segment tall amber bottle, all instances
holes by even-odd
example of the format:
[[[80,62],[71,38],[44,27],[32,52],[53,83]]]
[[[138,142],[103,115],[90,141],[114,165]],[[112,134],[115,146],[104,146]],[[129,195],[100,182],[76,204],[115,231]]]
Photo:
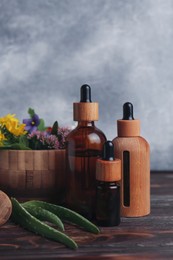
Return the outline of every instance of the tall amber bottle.
[[[140,136],[140,121],[133,118],[133,106],[130,102],[126,102],[123,107],[123,119],[117,121],[117,125],[118,135],[113,141],[114,145],[114,151],[117,158],[121,159],[122,163],[122,168],[121,191],[121,216],[128,217],[139,217],[147,215],[150,213],[150,150],[148,142],[144,138]]]
[[[98,103],[92,102],[91,99],[91,89],[89,85],[83,85],[81,88],[81,98],[80,102],[73,104],[74,121],[78,121],[77,127],[68,135],[67,140],[67,189],[66,204],[72,209],[76,211],[89,219],[93,219],[94,217],[95,206],[96,186],[96,181],[95,177],[96,171],[96,162],[97,158],[101,156],[102,149],[106,139],[105,135],[102,131],[95,127],[94,121],[98,120]]]

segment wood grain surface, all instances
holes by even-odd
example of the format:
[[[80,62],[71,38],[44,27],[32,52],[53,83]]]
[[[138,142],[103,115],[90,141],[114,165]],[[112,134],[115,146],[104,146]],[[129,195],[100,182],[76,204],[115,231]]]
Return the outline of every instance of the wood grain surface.
[[[30,197],[37,198],[41,197],[42,199],[51,200],[52,197],[59,196],[59,197],[63,196],[65,184],[65,150],[64,149],[60,150],[0,150],[0,189],[12,196],[20,199],[21,195],[27,199]]]
[[[121,184],[121,215],[125,217],[139,217],[148,215],[150,212],[150,148],[148,143],[145,139],[140,136],[136,136],[134,137],[120,137],[122,138],[117,137],[113,140],[114,146],[115,157],[121,159],[122,165],[122,177],[120,182]],[[124,163],[124,153],[125,151],[129,153],[128,157],[129,163]],[[125,204],[127,198],[129,199],[129,203]],[[127,171],[129,175],[129,178],[127,178]],[[129,170],[126,169],[128,164]],[[128,192],[128,188],[129,190],[129,195]]]
[[[4,225],[0,227],[0,260],[7,259],[58,259],[102,259],[126,259],[173,259],[173,173],[160,172],[151,174],[151,214],[148,216],[140,218],[122,218],[121,226],[108,228],[101,228],[101,233],[97,235],[92,234],[70,225],[65,225],[66,233],[72,237],[79,245],[79,249],[75,251],[67,248],[59,243],[51,241],[25,230],[9,221]]]
[[[99,104],[95,102],[80,102],[78,103],[73,103],[73,115],[74,121],[96,121],[98,120],[99,108]]]

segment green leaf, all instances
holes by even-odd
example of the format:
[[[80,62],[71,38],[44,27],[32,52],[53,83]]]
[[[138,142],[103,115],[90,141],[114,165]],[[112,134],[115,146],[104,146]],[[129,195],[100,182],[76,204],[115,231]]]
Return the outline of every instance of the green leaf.
[[[31,149],[25,146],[26,145],[15,143],[17,144],[12,144],[11,147],[11,149],[22,150],[29,150]]]
[[[28,110],[28,114],[29,114],[31,118],[35,115],[35,113],[34,109],[30,108]]]
[[[52,135],[56,135],[57,137],[58,131],[58,123],[56,120],[53,125],[51,133]]]
[[[6,146],[2,145],[4,146],[0,146],[0,150],[6,150],[11,149],[11,145],[4,145]]]
[[[40,122],[37,128],[39,131],[44,131],[46,129],[45,124],[43,119],[40,119]]]
[[[0,149],[5,149],[20,150],[32,150],[30,148],[25,146],[25,145],[17,143],[12,144],[7,146],[0,147]]]
[[[18,137],[11,133],[6,127],[7,126],[1,126],[0,128],[1,134],[2,132],[7,140],[4,141],[7,142],[10,144],[15,143],[18,141]]]
[[[23,146],[29,147],[29,141],[26,135],[21,135],[19,138],[19,144]]]

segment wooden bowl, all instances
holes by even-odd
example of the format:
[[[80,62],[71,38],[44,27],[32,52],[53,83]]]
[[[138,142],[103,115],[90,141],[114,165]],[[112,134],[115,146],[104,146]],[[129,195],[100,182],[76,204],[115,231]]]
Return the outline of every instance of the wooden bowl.
[[[65,150],[0,150],[0,186],[2,190],[6,192],[10,196],[12,196],[23,199],[33,198],[60,201],[64,193],[65,187]]]

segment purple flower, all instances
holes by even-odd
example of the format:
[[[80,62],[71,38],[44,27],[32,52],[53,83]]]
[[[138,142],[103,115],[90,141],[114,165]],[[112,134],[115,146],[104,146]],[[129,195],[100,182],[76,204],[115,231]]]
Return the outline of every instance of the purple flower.
[[[55,135],[51,135],[44,131],[44,132],[39,131],[35,131],[28,135],[28,140],[29,140],[31,145],[31,149],[35,150],[50,149],[60,149],[60,145],[58,139]]]
[[[57,133],[59,141],[59,149],[64,149],[66,146],[66,140],[67,136],[70,132],[71,131],[70,128],[66,127],[59,127],[58,129],[58,133]]]
[[[26,124],[25,129],[27,132],[31,133],[37,130],[37,126],[39,125],[40,121],[40,120],[37,114],[34,114],[32,118],[28,119],[23,119],[23,123]]]

